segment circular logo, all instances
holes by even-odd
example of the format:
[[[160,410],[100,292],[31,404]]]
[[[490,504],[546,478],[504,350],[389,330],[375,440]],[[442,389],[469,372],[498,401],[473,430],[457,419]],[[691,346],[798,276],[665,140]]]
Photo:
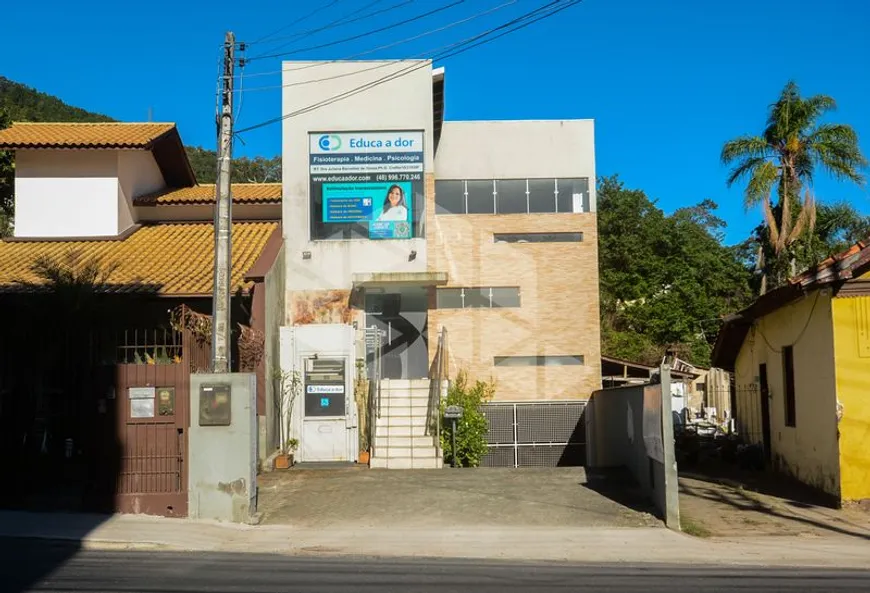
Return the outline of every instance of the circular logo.
[[[341,146],[341,140],[339,136],[335,135],[322,135],[318,140],[318,145],[321,150],[326,151],[333,151],[338,150]]]
[[[395,238],[411,238],[411,232],[410,225],[406,222],[397,222],[394,227]]]

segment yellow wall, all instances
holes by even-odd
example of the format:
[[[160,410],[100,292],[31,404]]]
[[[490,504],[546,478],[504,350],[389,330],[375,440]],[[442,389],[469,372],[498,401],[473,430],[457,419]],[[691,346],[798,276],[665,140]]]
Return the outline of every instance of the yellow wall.
[[[760,442],[762,433],[758,381],[759,365],[766,362],[770,397],[771,443],[772,460],[780,469],[834,496],[840,496],[839,451],[837,440],[835,367],[833,353],[832,300],[828,292],[816,291],[758,320],[745,339],[735,364],[735,378],[738,408],[735,415],[739,426],[752,442]],[[796,427],[785,427],[785,405],[782,348],[789,345],[794,347],[796,414]]]
[[[839,437],[841,484],[841,495],[843,500],[870,499],[870,296],[835,298],[833,305],[834,339],[836,357],[837,395],[842,416],[839,422]]]

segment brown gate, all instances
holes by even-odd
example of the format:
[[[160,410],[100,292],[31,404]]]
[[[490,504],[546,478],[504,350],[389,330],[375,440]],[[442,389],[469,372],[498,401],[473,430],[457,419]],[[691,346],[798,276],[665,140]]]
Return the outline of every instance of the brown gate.
[[[121,463],[116,492],[115,509],[119,512],[184,517],[188,514],[188,464],[187,454],[188,446],[190,365],[185,355],[189,349],[181,347],[181,334],[173,334],[171,345],[151,346],[136,349],[136,362],[118,364],[116,386],[118,431],[121,453]],[[189,346],[189,341],[184,339],[184,346]]]

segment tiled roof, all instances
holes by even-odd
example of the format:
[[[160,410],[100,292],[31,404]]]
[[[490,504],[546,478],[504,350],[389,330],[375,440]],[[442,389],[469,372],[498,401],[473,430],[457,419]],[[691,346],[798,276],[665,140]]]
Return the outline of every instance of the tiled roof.
[[[138,206],[196,204],[210,204],[215,202],[215,184],[204,184],[188,188],[170,189],[137,198],[135,201]],[[233,202],[251,204],[280,203],[282,198],[282,183],[234,183],[231,187]]]
[[[32,241],[28,240],[0,241],[0,292],[32,292],[36,287],[20,282],[40,284],[40,279],[32,273],[31,267],[40,256],[46,256],[57,262],[69,262],[69,253],[76,253],[81,264],[97,257],[104,267],[118,265],[109,277],[105,292],[148,293],[172,296],[211,295],[213,283],[214,230],[211,223],[145,225],[123,240]],[[270,236],[278,227],[278,222],[237,222],[233,224],[231,290],[248,287],[244,275],[255,263]]]
[[[25,148],[60,148],[145,149],[150,147],[154,141],[176,128],[174,123],[26,123],[22,122],[0,131],[0,149],[7,150]]]

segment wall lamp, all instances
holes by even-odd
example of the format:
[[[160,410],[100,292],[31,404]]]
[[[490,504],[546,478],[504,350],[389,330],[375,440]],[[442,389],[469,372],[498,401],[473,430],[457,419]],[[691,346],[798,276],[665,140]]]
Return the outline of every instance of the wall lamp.
[[[303,260],[310,260],[311,258],[311,252],[309,251],[304,251],[303,250],[302,255]]]

